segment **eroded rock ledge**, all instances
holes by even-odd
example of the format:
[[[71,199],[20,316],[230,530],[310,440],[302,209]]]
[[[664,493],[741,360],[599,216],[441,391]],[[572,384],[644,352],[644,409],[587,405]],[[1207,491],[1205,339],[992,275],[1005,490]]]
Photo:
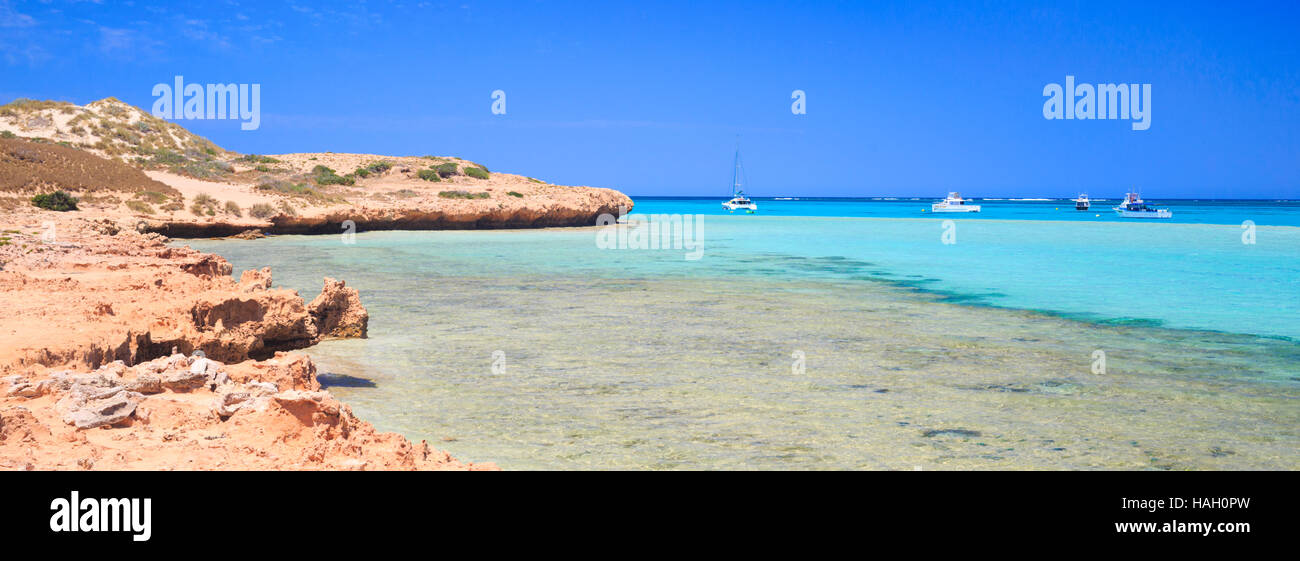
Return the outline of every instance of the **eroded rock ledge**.
[[[496,469],[492,464],[464,464],[422,442],[415,444],[394,433],[381,433],[319,387],[314,363],[305,355],[278,353],[268,361],[247,361],[233,365],[178,353],[129,367],[119,360],[89,372],[59,371],[38,380],[22,375],[10,375],[0,380],[0,469],[322,469],[345,470],[442,469]]]
[[[43,223],[3,223],[6,241],[0,248],[0,364],[0,469],[492,469],[496,466],[464,464],[394,433],[380,433],[321,388],[310,358],[283,352],[307,347],[326,337],[365,337],[369,319],[356,290],[335,279],[325,279],[323,292],[309,303],[292,290],[273,288],[270,269],[243,272],[238,282],[231,278],[232,266],[219,256],[168,246],[162,236],[46,212],[40,217],[53,219],[54,240],[42,240]]]
[[[137,219],[138,230],[180,238],[219,237],[243,236],[252,229],[265,234],[335,235],[342,232],[344,224],[350,222],[357,232],[392,230],[444,230],[511,229],[594,226],[602,213],[617,216],[632,209],[632,201],[621,193],[601,192],[589,199],[541,206],[526,206],[517,202],[514,207],[490,208],[491,202],[459,201],[449,208],[433,209],[433,202],[424,207],[418,202],[413,202],[404,207],[365,207],[324,209],[298,216],[277,215],[268,220],[216,218],[200,219],[189,217],[179,220]]]
[[[5,264],[0,274],[0,299],[8,313],[0,320],[0,374],[31,366],[95,368],[118,359],[132,365],[170,354],[173,346],[186,355],[198,349],[212,359],[229,362],[270,357],[274,352],[308,347],[326,336],[365,337],[368,318],[356,291],[340,281],[326,279],[322,293],[308,305],[294,290],[273,288],[270,268],[244,272],[238,282],[230,278],[232,266],[219,256],[166,245],[164,237],[122,230],[111,236],[82,231],[65,242],[47,243],[21,237],[25,243],[0,248]]]

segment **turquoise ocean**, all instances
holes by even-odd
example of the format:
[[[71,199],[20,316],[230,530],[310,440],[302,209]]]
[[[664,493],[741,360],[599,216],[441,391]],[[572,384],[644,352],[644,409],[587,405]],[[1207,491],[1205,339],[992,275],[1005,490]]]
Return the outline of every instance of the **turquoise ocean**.
[[[1118,200],[1095,200],[1091,211],[1076,211],[1068,200],[976,200],[983,213],[931,215],[928,199],[757,199],[757,214],[728,213],[717,199],[635,198],[634,215],[690,215],[698,226],[698,260],[685,249],[602,249],[597,228],[484,231],[360,232],[351,244],[342,236],[276,236],[260,240],[193,240],[176,242],[223,255],[240,270],[272,266],[276,284],[314,297],[326,275],[358,288],[372,318],[369,339],[328,341],[307,351],[319,362],[325,384],[367,420],[472,461],[494,461],[508,469],[1296,469],[1300,417],[1300,203],[1292,201],[1153,201],[1174,211],[1172,220],[1118,219],[1111,208]]]

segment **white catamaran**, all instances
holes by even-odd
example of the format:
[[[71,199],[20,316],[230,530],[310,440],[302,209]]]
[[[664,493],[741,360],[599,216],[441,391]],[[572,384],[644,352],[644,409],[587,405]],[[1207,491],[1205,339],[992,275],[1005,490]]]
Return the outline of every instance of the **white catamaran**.
[[[742,166],[738,147],[735,154],[735,168],[733,173],[732,198],[727,201],[722,203],[723,208],[733,212],[736,210],[745,210],[750,213],[756,212],[757,208],[756,204],[747,197],[746,197],[741,189],[742,173]]]
[[[950,192],[947,198],[940,202],[932,204],[931,211],[937,213],[968,212],[980,212],[982,206],[967,204],[958,192]]]
[[[1131,218],[1148,218],[1155,219],[1172,218],[1172,212],[1168,209],[1157,208],[1147,204],[1143,201],[1138,193],[1126,193],[1124,201],[1114,209],[1120,217]]]

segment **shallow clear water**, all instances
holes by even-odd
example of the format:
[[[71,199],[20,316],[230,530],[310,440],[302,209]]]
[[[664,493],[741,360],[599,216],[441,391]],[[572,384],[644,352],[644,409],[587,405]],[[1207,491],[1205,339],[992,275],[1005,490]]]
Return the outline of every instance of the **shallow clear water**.
[[[1297,317],[1300,228],[1259,226],[1255,245],[1242,244],[1240,225],[1066,221],[957,217],[955,244],[943,244],[944,224],[930,217],[874,219],[780,214],[785,202],[759,201],[763,214],[728,216],[709,210],[703,221],[702,258],[688,261],[685,250],[599,249],[595,229],[464,232],[362,232],[351,245],[334,236],[284,236],[252,241],[190,241],[188,245],[220,253],[241,269],[272,265],[277,283],[312,297],[327,274],[359,288],[372,318],[370,339],[326,342],[311,350],[333,391],[382,429],[429,441],[463,459],[496,462],[507,468],[979,468],[1296,468],[1300,377],[1300,321]],[[638,213],[681,213],[702,202],[638,201]],[[1105,373],[1094,373],[1098,349],[1106,353]]]

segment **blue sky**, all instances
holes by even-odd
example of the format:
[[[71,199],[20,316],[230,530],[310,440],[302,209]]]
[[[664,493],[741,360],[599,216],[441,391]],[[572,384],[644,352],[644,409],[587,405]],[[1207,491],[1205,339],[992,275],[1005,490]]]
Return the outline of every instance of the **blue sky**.
[[[188,82],[261,83],[262,124],[257,131],[241,131],[237,121],[184,121],[183,125],[231,150],[261,153],[316,151],[453,155],[553,182],[613,187],[634,195],[727,195],[732,155],[739,136],[752,196],[935,196],[953,188],[971,196],[1118,196],[1136,186],[1148,197],[1300,198],[1300,3],[1090,2],[1029,3],[831,2],[408,2],[324,3],[224,2],[0,2],[0,100],[24,97],[85,102],[109,96],[149,109],[153,85],[183,74]],[[1045,120],[1043,86],[1063,82],[1068,74],[1081,83],[1152,83],[1151,129],[1134,132],[1127,121]],[[807,115],[791,114],[791,91],[807,91]],[[507,115],[491,114],[492,90],[507,93]]]

